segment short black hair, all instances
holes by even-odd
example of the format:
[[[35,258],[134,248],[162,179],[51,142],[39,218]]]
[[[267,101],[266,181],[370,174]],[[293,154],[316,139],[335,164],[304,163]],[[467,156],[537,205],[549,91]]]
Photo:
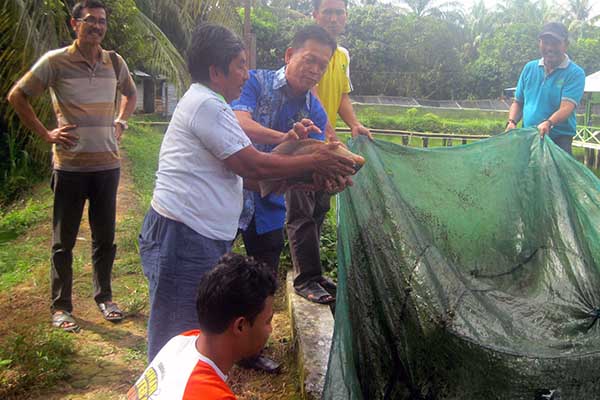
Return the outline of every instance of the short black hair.
[[[91,9],[100,8],[104,9],[108,17],[109,11],[106,5],[100,0],[84,0],[75,4],[72,10],[72,17],[76,19],[81,17],[82,10],[85,8]]]
[[[244,317],[252,324],[264,308],[266,299],[270,296],[274,296],[277,286],[276,279],[273,273],[264,263],[260,263],[252,258],[233,253],[228,253],[221,257],[216,266],[202,278],[199,287],[196,305],[200,328],[204,333],[219,334],[225,332],[232,321],[240,317]]]
[[[296,33],[293,38],[291,42],[290,47],[296,49],[300,48],[309,40],[313,40],[328,46],[332,49],[332,52],[335,52],[337,48],[337,44],[335,39],[323,28],[316,24],[312,24],[300,28]]]
[[[245,48],[243,41],[233,32],[227,28],[223,26],[211,23],[201,23],[194,29],[190,45],[187,52],[187,57],[188,69],[193,82],[207,82],[210,80],[209,75],[209,67],[213,65],[221,69],[227,75],[229,72],[229,66],[232,60],[240,54]]]
[[[318,11],[321,5],[323,0],[313,0],[312,3],[313,3],[313,7],[315,11]],[[348,4],[348,2],[347,0],[343,0],[346,8],[347,8]]]

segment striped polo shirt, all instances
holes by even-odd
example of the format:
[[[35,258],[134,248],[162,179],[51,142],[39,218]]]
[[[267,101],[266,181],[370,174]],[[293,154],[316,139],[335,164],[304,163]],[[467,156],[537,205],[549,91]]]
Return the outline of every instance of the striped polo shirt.
[[[58,144],[53,144],[53,169],[67,171],[86,172],[108,170],[120,167],[118,144],[114,134],[115,105],[114,103],[117,86],[123,95],[128,97],[135,94],[135,85],[124,60],[119,55],[117,58],[120,64],[119,77],[116,77],[109,52],[101,49],[102,57],[95,65],[91,65],[81,54],[75,41],[71,46],[50,51],[41,57],[16,85],[29,97],[36,97],[49,88],[59,127],[72,124],[78,126],[72,132],[79,136],[78,144],[68,149]]]

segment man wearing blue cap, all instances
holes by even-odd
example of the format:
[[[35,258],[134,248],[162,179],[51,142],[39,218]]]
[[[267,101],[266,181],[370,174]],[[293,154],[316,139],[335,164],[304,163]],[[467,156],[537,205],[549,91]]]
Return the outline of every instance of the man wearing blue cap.
[[[571,155],[572,140],[576,133],[576,117],[575,110],[583,95],[585,82],[585,74],[582,68],[570,60],[566,52],[568,45],[568,30],[563,24],[556,22],[551,22],[544,25],[539,37],[539,48],[543,58],[527,63],[522,72],[518,82],[514,101],[510,109],[506,130],[514,129],[519,121],[523,117],[523,127],[537,127],[542,138],[547,134],[560,147]]]

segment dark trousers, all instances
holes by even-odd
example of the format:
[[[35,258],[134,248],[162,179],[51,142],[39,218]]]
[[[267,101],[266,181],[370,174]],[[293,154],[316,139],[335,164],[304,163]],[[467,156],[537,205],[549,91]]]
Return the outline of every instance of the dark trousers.
[[[280,258],[281,253],[284,247],[284,239],[283,228],[260,234],[259,235],[256,231],[255,219],[253,218],[246,230],[241,232],[247,255],[252,257],[259,262],[264,262],[272,271],[276,278],[278,273]]]
[[[72,312],[73,248],[75,244],[86,200],[89,200],[88,215],[92,238],[92,254],[94,298],[97,303],[112,301],[111,275],[116,249],[114,242],[115,232],[116,196],[120,174],[120,168],[105,171],[83,172],[53,171],[51,185],[54,192],[53,221],[53,234],[51,258],[51,311],[60,310]]]
[[[572,155],[572,144],[573,138],[572,136],[562,135],[558,135],[552,139],[557,146],[558,146],[566,152],[571,155]]]
[[[320,240],[321,228],[326,215],[330,208],[330,195],[324,192],[288,191],[285,195],[287,214],[287,232],[291,255],[295,273],[294,287],[300,289],[311,281],[319,279],[322,275],[322,267],[320,259]]]

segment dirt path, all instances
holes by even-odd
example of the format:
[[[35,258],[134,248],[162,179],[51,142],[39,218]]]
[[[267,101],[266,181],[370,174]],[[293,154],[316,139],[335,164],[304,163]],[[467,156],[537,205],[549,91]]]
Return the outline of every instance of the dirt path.
[[[92,268],[90,258],[91,239],[86,211],[74,251],[74,290],[73,294],[74,314],[82,329],[79,334],[73,335],[75,346],[75,353],[69,367],[69,379],[47,392],[36,394],[32,393],[30,398],[49,399],[102,399],[121,398],[144,365],[145,327],[146,316],[139,312],[131,316],[119,324],[113,324],[103,319],[92,297]],[[19,330],[32,326],[49,323],[50,319],[49,306],[49,295],[48,266],[33,270],[32,278],[5,293],[0,294],[0,313],[20,318],[0,318],[0,336],[12,330]],[[125,162],[122,169],[121,181],[118,193],[117,226],[122,226],[123,221],[132,218],[137,209],[137,202],[129,172],[129,164]],[[132,276],[121,277],[118,271],[118,265],[123,262],[122,252],[118,251],[113,282],[115,300],[125,306],[120,300]],[[51,231],[51,225],[46,223],[29,232],[24,241],[32,237],[47,237],[47,245],[38,250],[49,254]],[[117,248],[125,247],[123,242],[130,239],[130,235],[123,235],[123,229],[117,229]],[[142,277],[136,273],[135,284],[143,285]]]
[[[69,377],[52,388],[39,393],[32,393],[20,398],[43,399],[122,399],[129,388],[146,366],[145,332],[147,316],[147,289],[136,250],[136,238],[145,210],[141,210],[138,197],[131,179],[129,162],[124,160],[118,194],[117,223],[117,255],[113,272],[113,288],[114,300],[130,314],[122,323],[113,324],[103,319],[92,297],[92,270],[90,256],[90,232],[86,216],[82,222],[74,254],[74,286],[73,293],[74,315],[82,329],[80,333],[73,335],[75,352],[71,359],[68,371]],[[230,375],[230,384],[240,400],[267,399],[298,399],[298,386],[291,341],[290,322],[287,312],[284,292],[280,290],[277,297],[273,333],[266,353],[284,362],[282,374],[272,377],[260,373],[234,368]],[[0,319],[0,336],[32,327],[50,323],[48,264],[34,268],[29,279],[5,293],[0,293],[0,313],[8,317]],[[22,240],[34,238],[47,238],[45,246],[41,246],[38,251],[49,254],[51,232],[49,223],[45,223],[29,231]]]

